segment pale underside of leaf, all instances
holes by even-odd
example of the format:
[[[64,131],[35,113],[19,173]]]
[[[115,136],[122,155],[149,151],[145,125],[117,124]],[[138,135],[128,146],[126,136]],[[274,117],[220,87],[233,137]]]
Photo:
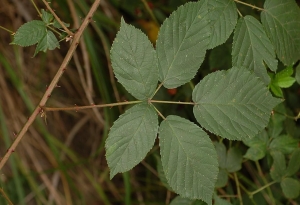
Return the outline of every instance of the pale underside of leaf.
[[[195,75],[204,59],[210,36],[210,30],[207,15],[208,10],[207,5],[207,0],[202,0],[204,1],[186,3],[184,6],[179,7],[176,11],[171,14],[169,18],[165,20],[160,30],[156,45],[157,54],[159,65],[159,79],[166,88],[174,88],[184,84],[191,80]]]
[[[285,65],[293,65],[296,61],[300,59],[300,11],[298,6],[294,0],[266,0],[264,6],[264,10],[261,14],[261,19],[267,33],[273,44],[274,44],[277,56]]]
[[[129,109],[122,115],[119,118],[114,124],[111,129],[105,145],[106,151],[106,157],[110,171],[110,178],[113,178],[117,173],[121,172],[125,172],[131,169],[136,165],[143,159],[153,146],[158,130],[158,118],[156,112],[152,106],[145,103],[141,103],[143,104],[136,105]]]
[[[252,71],[267,85],[268,85],[270,81],[270,77],[268,76],[266,68],[264,62],[271,70],[276,71],[277,67],[277,62],[275,52],[273,46],[267,36],[262,26],[258,20],[251,16],[246,16],[240,19],[236,27],[233,40],[232,58],[232,62],[233,66],[243,66],[248,69]]]
[[[160,147],[161,156],[163,168],[168,182],[172,189],[183,197],[186,197],[192,199],[200,199],[211,205],[214,188],[218,173],[218,166],[216,150],[208,136],[203,130],[193,123],[187,120],[177,116],[168,116],[161,124],[159,131]]]
[[[14,36],[14,39],[12,43],[24,47],[33,45],[40,41],[40,39],[44,37],[47,31],[46,26],[46,24],[42,21],[37,20],[33,20],[22,25],[17,31]]]
[[[195,117],[202,127],[217,135],[233,140],[244,140],[255,136],[260,131],[267,126],[272,109],[282,101],[279,99],[273,98],[263,83],[255,75],[244,68],[233,67],[233,68],[227,71],[218,71],[208,75],[197,85],[193,91],[193,100],[196,104],[193,109]]]
[[[154,92],[156,88],[158,80],[158,69],[156,53],[151,43],[145,34],[139,30],[130,25],[126,24],[122,18],[121,22],[121,26],[120,30],[117,35],[112,46],[111,52],[112,66],[117,79],[125,88],[129,92],[137,99],[144,100],[150,98]]]
[[[48,50],[54,50],[55,48],[59,48],[59,43],[57,39],[52,31],[47,31],[47,32],[44,36],[39,42],[37,46],[35,51],[34,56],[40,51],[46,52]]]
[[[224,43],[229,37],[235,27],[235,26],[237,22],[237,9],[235,4],[234,1],[230,0],[209,0],[208,3],[210,24],[212,33],[210,38],[210,42],[208,46],[209,49],[213,48]]]

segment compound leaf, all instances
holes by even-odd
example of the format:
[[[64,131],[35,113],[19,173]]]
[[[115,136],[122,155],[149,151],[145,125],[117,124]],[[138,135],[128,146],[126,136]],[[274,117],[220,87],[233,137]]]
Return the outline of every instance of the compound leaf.
[[[186,83],[194,77],[204,59],[210,36],[210,30],[209,23],[207,19],[207,15],[208,9],[206,0],[203,1],[186,3],[185,5],[181,6],[166,19],[160,29],[156,45],[157,54],[159,65],[159,79],[166,88],[175,88]]]
[[[264,4],[264,10],[261,14],[261,19],[265,29],[275,48],[278,58],[286,65],[293,65],[300,57],[300,11],[298,6],[294,0],[266,0]]]
[[[237,20],[238,15],[237,14],[237,9],[235,4],[234,1],[230,0],[211,0],[208,2],[209,14],[210,24],[212,33],[208,47],[210,49],[222,44],[227,40],[235,27]]]
[[[54,50],[57,46],[59,49],[59,43],[56,37],[52,31],[47,31],[47,32],[44,36],[39,42],[37,46],[35,51],[34,56],[40,51],[46,52],[48,50]]]
[[[262,26],[258,20],[251,16],[246,16],[239,20],[235,30],[233,41],[232,58],[232,62],[233,66],[243,66],[254,72],[257,76],[261,78],[266,85],[268,85],[270,81],[266,68],[264,64],[265,62],[272,71],[276,71],[277,67],[277,62],[275,52],[273,46],[267,36]]]
[[[24,47],[33,45],[40,41],[46,34],[47,33],[46,24],[42,21],[37,20],[33,20],[22,25],[17,31],[14,36],[14,38],[11,44],[15,44]]]
[[[227,71],[218,71],[208,75],[196,85],[192,95],[193,97],[193,101],[196,103],[193,109],[194,114],[198,122],[206,129],[211,132],[231,140],[242,140],[253,137],[267,125],[272,109],[282,101],[273,97],[263,83],[255,75],[244,68],[233,67],[233,68]]]
[[[125,88],[129,92],[137,99],[144,100],[150,98],[154,92],[156,88],[158,80],[158,73],[157,60],[156,53],[151,43],[146,35],[139,30],[130,25],[126,24],[123,18],[121,20],[121,26],[120,30],[117,34],[112,46],[111,51],[111,55],[112,65],[115,75],[118,80]]]
[[[155,139],[157,135],[158,127],[158,118],[156,112],[152,106],[145,103],[141,103],[143,104],[136,105],[129,109],[116,120],[111,128],[110,132],[105,144],[106,152],[106,157],[110,171],[110,178],[112,178],[119,172],[125,172],[129,170],[139,163],[140,161],[144,159],[146,155],[153,146]]]
[[[172,189],[183,197],[186,197],[192,199],[200,199],[211,205],[214,188],[218,173],[218,164],[216,151],[208,135],[199,127],[193,123],[187,120],[177,116],[168,116],[161,124],[159,129],[160,149],[163,168],[167,179]]]

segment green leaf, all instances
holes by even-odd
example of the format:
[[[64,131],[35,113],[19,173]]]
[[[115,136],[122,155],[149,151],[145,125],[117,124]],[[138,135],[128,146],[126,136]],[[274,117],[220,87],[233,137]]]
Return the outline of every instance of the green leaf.
[[[240,18],[236,27],[233,39],[232,60],[233,66],[243,66],[254,72],[267,86],[270,81],[264,62],[272,71],[276,71],[277,67],[277,62],[276,57],[273,46],[267,36],[262,26],[258,20],[251,16],[245,16],[244,18]]]
[[[255,75],[244,68],[238,68],[234,67],[227,71],[218,71],[208,75],[196,85],[195,89],[193,91],[193,100],[196,104],[193,110],[195,116],[197,120],[204,128],[213,133],[232,140],[242,140],[253,137],[267,125],[272,109],[282,100],[273,98],[263,83]]]
[[[59,43],[57,39],[52,31],[47,31],[47,32],[44,37],[40,40],[37,46],[35,51],[34,56],[40,51],[46,52],[48,50],[53,50],[58,47],[59,49]]]
[[[275,96],[279,97],[283,97],[283,93],[282,90],[277,84],[271,83],[270,86],[271,91],[273,92]]]
[[[298,146],[298,140],[295,139],[287,135],[281,135],[283,136],[279,136],[273,139],[269,146],[269,149],[273,150],[277,150],[280,151],[285,154],[289,154],[295,150]]]
[[[286,65],[293,65],[300,57],[300,35],[299,37],[300,29],[300,16],[299,7],[294,0],[266,0],[264,4],[264,10],[261,14],[261,19],[265,29],[275,48],[278,58]]]
[[[171,14],[169,18],[165,20],[160,29],[156,45],[157,54],[159,65],[159,79],[166,88],[175,88],[188,82],[194,77],[204,59],[210,36],[210,29],[207,17],[208,9],[206,0],[202,1],[185,3],[184,6],[180,6],[176,11]]]
[[[288,88],[292,86],[296,80],[294,79],[296,78],[290,77],[286,77],[284,78],[278,79],[278,86],[282,88]]]
[[[295,81],[295,78],[291,77],[293,73],[293,69],[292,67],[288,67],[279,72],[275,75],[274,79],[272,79],[272,84],[274,84],[282,88],[287,88],[292,86]]]
[[[170,205],[206,205],[206,203],[202,201],[198,200],[194,200],[186,198],[182,198],[181,196],[179,196],[175,197],[171,202]]]
[[[139,163],[143,159],[153,146],[158,130],[158,118],[155,109],[150,105],[146,103],[142,103],[134,106],[121,115],[118,120],[115,121],[113,126],[112,126],[105,144],[106,152],[106,157],[108,165],[110,169],[110,178],[112,178],[119,172],[125,172],[129,170]]]
[[[211,35],[210,42],[208,48],[210,49],[222,44],[227,40],[235,27],[237,22],[237,17],[238,19],[236,4],[231,0],[209,0],[208,2],[209,14],[210,24],[212,33]]]
[[[156,53],[151,43],[146,35],[139,30],[130,25],[126,24],[123,18],[121,20],[121,27],[113,43],[111,50],[111,54],[112,66],[117,79],[125,88],[129,92],[136,98],[140,100],[144,100],[149,98],[153,95],[157,85],[158,79],[158,71]]]
[[[275,181],[281,181],[281,179],[285,176],[286,170],[286,164],[285,157],[282,152],[276,151],[271,151],[271,154],[273,158],[273,164],[270,171],[271,178]]]
[[[62,27],[59,22],[55,19],[54,18],[53,25],[54,27],[59,29],[62,28]],[[69,25],[71,24],[63,22],[63,24],[67,27],[71,26]],[[72,30],[72,29],[71,28],[71,30]]]
[[[208,135],[199,127],[193,123],[187,120],[177,116],[168,116],[161,124],[159,129],[160,149],[163,168],[169,184],[174,191],[184,197],[192,199],[200,199],[211,205],[215,182],[216,182],[218,171],[218,164],[216,151]]]
[[[288,166],[286,170],[286,176],[291,176],[297,173],[300,168],[300,148],[298,148],[294,150],[289,161]]]
[[[296,67],[295,78],[296,80],[299,85],[300,85],[300,64]]]
[[[267,133],[265,130],[261,130],[263,131],[261,132],[253,138],[244,140],[243,141],[244,144],[250,147],[244,156],[246,158],[255,161],[262,159],[264,157],[265,157],[267,150],[267,145],[269,138]]]
[[[242,159],[243,158],[240,150],[236,147],[233,147],[229,149],[227,153],[226,166],[227,171],[231,173],[238,171],[241,169]]]
[[[47,23],[47,25],[51,23],[54,18],[52,14],[48,12],[47,12],[43,9],[41,9],[42,16],[42,20],[43,20],[46,25]]]
[[[214,144],[217,154],[218,158],[219,166],[220,167],[224,169],[226,169],[226,162],[227,154],[225,145],[221,142],[214,142]]]
[[[40,41],[46,34],[47,33],[46,24],[42,21],[37,20],[33,20],[22,25],[17,31],[14,36],[14,39],[11,44],[15,44],[24,47],[33,45]]]
[[[284,178],[281,182],[280,184],[283,192],[284,194],[287,198],[294,199],[298,197],[300,193],[300,185],[299,180],[298,180],[291,178]]]
[[[228,174],[226,170],[222,168],[220,168],[219,171],[216,184],[215,187],[218,188],[224,187],[227,184],[228,180]]]
[[[279,79],[292,76],[293,72],[293,67],[291,66],[289,66],[287,67],[276,74],[276,78]]]

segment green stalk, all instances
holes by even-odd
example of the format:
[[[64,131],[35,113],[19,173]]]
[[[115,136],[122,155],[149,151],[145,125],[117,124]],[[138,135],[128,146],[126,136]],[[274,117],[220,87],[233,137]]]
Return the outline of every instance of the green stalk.
[[[130,179],[129,172],[124,172],[126,173],[122,173],[123,178],[125,187],[125,200],[124,198],[125,202],[124,200],[125,205],[131,205],[131,188]]]
[[[17,194],[18,200],[17,200],[19,204],[25,205],[25,201],[24,200],[25,196],[24,189],[22,185],[22,183],[20,179],[21,177],[17,168],[16,160],[15,155],[12,155],[10,159],[9,158],[9,162],[12,172],[13,179],[15,186],[15,191]],[[5,121],[6,121],[5,118],[2,107],[1,102],[0,103],[0,118],[2,135],[5,143],[6,148],[10,148],[9,147],[11,143],[11,140],[8,133],[7,127]]]

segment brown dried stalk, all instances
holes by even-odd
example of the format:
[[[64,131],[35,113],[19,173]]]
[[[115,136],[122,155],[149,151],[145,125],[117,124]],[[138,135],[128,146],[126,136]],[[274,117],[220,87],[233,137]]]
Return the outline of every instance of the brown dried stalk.
[[[92,17],[99,5],[101,0],[95,0],[91,8],[75,35],[74,35],[72,43],[62,63],[56,74],[50,84],[48,88],[45,92],[39,104],[28,119],[28,120],[24,125],[14,141],[0,162],[0,171],[2,168],[6,163],[10,156],[18,145],[21,140],[28,129],[34,121],[37,116],[42,112],[42,108],[46,103],[52,92],[57,85],[58,82],[61,77],[65,71],[70,60],[71,59],[76,48],[79,43],[80,38],[83,32],[92,19]]]

